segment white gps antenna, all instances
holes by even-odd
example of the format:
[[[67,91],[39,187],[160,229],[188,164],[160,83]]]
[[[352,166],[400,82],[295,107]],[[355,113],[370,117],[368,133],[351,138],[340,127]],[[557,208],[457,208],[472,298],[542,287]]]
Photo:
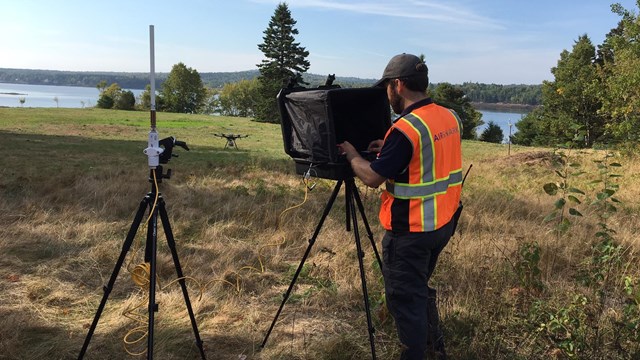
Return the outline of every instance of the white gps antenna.
[[[154,38],[154,25],[149,25],[150,45],[150,124],[151,126],[148,138],[148,147],[143,151],[148,157],[148,164],[150,169],[154,169],[160,164],[160,155],[165,150],[159,146],[159,136],[156,127],[156,112],[155,89],[155,71]]]

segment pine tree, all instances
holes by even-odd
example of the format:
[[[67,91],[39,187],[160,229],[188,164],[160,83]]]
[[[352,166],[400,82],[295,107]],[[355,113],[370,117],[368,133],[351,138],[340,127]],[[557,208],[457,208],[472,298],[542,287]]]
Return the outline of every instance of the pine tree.
[[[310,63],[306,59],[309,53],[295,41],[294,35],[298,35],[298,30],[294,27],[296,23],[291,14],[286,3],[279,3],[270,21],[268,27],[264,32],[263,43],[257,46],[263,52],[265,59],[257,66],[260,72],[259,81],[259,91],[260,95],[255,117],[255,121],[278,123],[280,119],[276,98],[277,94],[281,88],[291,83],[295,85],[303,83],[302,74],[308,70]]]
[[[482,133],[479,138],[480,141],[495,143],[501,143],[504,139],[504,135],[502,129],[496,124],[492,121],[488,121],[488,126]]]

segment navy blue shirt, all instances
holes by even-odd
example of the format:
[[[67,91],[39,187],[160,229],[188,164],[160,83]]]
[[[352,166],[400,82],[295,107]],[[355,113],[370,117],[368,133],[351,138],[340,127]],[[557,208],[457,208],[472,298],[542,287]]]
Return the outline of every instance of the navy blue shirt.
[[[394,179],[406,170],[410,162],[413,152],[413,147],[409,139],[399,130],[392,129],[384,142],[379,155],[370,165],[372,169],[378,174],[389,179]],[[431,98],[426,98],[411,105],[404,110],[395,121],[408,114],[417,108],[431,104],[432,102]]]

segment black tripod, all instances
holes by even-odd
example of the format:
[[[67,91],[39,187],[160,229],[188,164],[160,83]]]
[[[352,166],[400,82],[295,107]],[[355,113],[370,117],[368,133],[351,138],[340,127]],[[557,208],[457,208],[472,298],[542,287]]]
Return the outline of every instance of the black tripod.
[[[345,184],[346,218],[346,231],[352,230],[350,224],[353,223],[353,230],[358,257],[360,274],[366,314],[370,345],[371,347],[372,359],[376,360],[374,336],[375,330],[373,326],[370,311],[370,307],[363,262],[364,253],[362,249],[356,214],[356,203],[379,265],[382,269],[382,261],[375,245],[372,232],[365,215],[364,208],[354,181],[353,177],[338,181],[325,208],[321,218],[315,230],[302,259],[284,296],[281,304],[261,345],[263,349],[291,292],[326,218],[327,217],[343,183]]]
[[[157,227],[159,214],[171,253],[188,312],[198,348],[202,359],[205,359],[202,341],[200,337],[177,252],[174,238],[165,206],[165,202],[158,190],[155,182],[160,182],[163,177],[170,178],[170,169],[166,175],[162,175],[162,165],[150,171],[151,190],[141,202],[123,245],[121,252],[107,285],[103,288],[104,294],[96,313],[78,358],[83,358],[109,296],[112,290],[120,269],[135,237],[137,231],[148,207],[150,212],[150,218],[148,223],[145,253],[145,262],[150,263],[149,286],[148,321],[147,348],[147,359],[153,359],[154,321],[154,314],[158,309],[158,305],[155,301],[156,275]],[[184,143],[176,142],[174,138],[167,138],[160,143],[165,146],[164,163],[171,157],[171,148],[174,143],[188,149]],[[157,197],[157,205],[153,206]],[[171,139],[171,144],[166,140]],[[152,180],[155,176],[156,181]]]

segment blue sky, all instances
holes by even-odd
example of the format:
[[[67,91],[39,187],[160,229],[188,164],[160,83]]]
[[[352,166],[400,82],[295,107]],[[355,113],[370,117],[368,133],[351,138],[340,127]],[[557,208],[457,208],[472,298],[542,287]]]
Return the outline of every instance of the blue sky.
[[[425,55],[432,82],[447,82],[458,84],[466,81],[505,84],[536,84],[553,79],[550,68],[556,65],[562,50],[571,48],[578,37],[586,33],[595,45],[601,44],[609,30],[617,25],[620,17],[610,12],[610,0],[456,0],[446,1],[424,0],[289,0],[288,4],[299,31],[296,40],[309,51],[310,73],[377,79],[389,59],[396,54],[405,52]],[[263,57],[257,47],[279,0],[207,0],[157,1],[0,0],[0,68],[22,68],[59,70],[149,72],[149,25],[155,26],[156,72],[168,72],[175,63],[182,62],[200,72],[222,72],[254,69]],[[637,0],[620,0],[623,7],[638,12]]]

